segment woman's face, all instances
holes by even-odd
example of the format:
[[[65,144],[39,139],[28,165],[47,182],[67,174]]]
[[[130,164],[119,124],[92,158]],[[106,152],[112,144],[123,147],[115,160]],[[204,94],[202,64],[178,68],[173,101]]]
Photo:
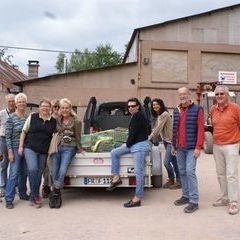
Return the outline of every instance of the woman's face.
[[[25,110],[26,108],[27,102],[26,104],[26,99],[24,98],[19,98],[16,102],[16,108],[19,110]]]
[[[67,117],[70,116],[71,110],[71,108],[69,104],[65,103],[64,103],[60,105],[60,112],[63,117]]]
[[[160,106],[158,102],[154,101],[153,100],[152,107],[153,105],[153,110],[158,113],[159,113],[161,107]]]
[[[47,102],[42,102],[40,106],[39,107],[39,111],[41,115],[46,115],[44,116],[49,115],[50,115],[50,104]]]
[[[59,108],[60,108],[58,104],[54,104],[52,107],[52,113],[56,115],[56,117],[59,113]]]

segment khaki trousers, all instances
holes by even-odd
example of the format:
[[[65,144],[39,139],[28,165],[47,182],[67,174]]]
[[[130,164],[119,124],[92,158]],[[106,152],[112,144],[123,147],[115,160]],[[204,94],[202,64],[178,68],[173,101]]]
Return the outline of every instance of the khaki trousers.
[[[220,185],[221,197],[221,198],[225,200],[229,200],[231,202],[235,201],[238,202],[239,198],[239,193],[238,174],[239,152],[239,143],[235,144],[220,145],[214,144],[213,149],[213,153],[216,164],[216,169],[218,181]]]

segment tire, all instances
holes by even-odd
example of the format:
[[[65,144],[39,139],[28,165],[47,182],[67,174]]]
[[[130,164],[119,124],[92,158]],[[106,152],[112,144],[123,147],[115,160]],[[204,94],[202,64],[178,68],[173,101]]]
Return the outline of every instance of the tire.
[[[153,187],[156,188],[161,188],[162,186],[162,175],[156,175],[151,177]]]
[[[205,137],[203,148],[205,153],[208,154],[212,154],[213,152],[213,136],[211,132],[207,131],[204,133]]]

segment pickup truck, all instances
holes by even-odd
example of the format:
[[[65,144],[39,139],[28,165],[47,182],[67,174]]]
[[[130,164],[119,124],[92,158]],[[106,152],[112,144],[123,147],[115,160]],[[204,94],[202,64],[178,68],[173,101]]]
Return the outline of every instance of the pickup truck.
[[[109,151],[107,152],[90,152],[78,153],[70,165],[65,178],[65,187],[108,187],[111,179],[111,155]],[[128,113],[127,110],[126,102],[121,101],[111,102],[106,102],[98,103],[95,97],[91,97],[84,116],[84,134],[89,134],[93,132],[102,131],[119,127],[123,128],[127,128],[131,117]],[[150,153],[146,158],[145,169],[145,187],[156,187],[158,188],[162,186],[162,162],[161,153],[159,147],[152,145]],[[122,156],[120,166],[120,176],[123,182],[122,187],[135,187],[136,181],[134,175],[134,161],[131,154]],[[142,104],[142,110],[150,123],[153,121],[150,110],[151,98],[146,97]]]

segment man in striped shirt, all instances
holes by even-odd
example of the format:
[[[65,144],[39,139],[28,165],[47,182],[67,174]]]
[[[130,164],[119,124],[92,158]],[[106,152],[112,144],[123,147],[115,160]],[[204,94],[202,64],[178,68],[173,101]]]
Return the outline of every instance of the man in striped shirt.
[[[9,116],[9,114],[15,111],[15,99],[14,101],[15,95],[13,94],[9,94],[5,96],[7,108],[4,109],[0,111],[0,152],[2,156],[2,160],[0,160],[0,197],[4,197],[5,185],[6,187],[7,172],[9,161],[8,156],[8,152],[6,144],[5,133],[6,122]]]

